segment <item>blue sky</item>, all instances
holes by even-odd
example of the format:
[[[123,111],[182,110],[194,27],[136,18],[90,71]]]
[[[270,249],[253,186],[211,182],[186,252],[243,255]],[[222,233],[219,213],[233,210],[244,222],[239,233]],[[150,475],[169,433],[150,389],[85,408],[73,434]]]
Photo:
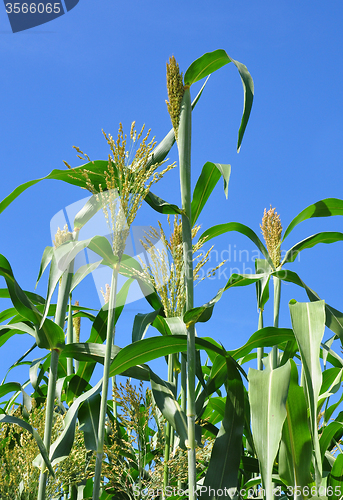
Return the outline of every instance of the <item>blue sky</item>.
[[[120,121],[128,134],[131,122],[135,119],[138,128],[144,123],[160,141],[171,127],[166,105],[165,65],[171,54],[176,57],[182,71],[204,53],[221,48],[248,67],[255,83],[255,101],[240,153],[236,153],[237,136],[243,105],[243,90],[237,70],[231,63],[213,74],[193,114],[192,181],[194,186],[205,161],[232,164],[228,201],[219,182],[199,221],[203,230],[216,224],[234,221],[249,225],[258,235],[264,208],[271,204],[280,213],[284,228],[306,206],[328,197],[343,198],[342,151],[342,101],[340,88],[342,79],[342,6],[341,2],[252,1],[234,2],[230,0],[167,2],[151,1],[80,0],[75,9],[51,22],[13,35],[4,7],[0,4],[0,59],[1,69],[0,162],[1,168],[0,201],[24,181],[45,176],[54,168],[64,168],[63,159],[75,167],[81,164],[71,146],[77,145],[93,159],[107,159],[108,149],[101,130],[116,136]],[[0,252],[9,260],[21,287],[33,292],[44,247],[51,245],[50,220],[62,209],[83,198],[88,193],[58,181],[45,181],[27,190],[0,215]],[[230,350],[242,345],[257,328],[255,287],[229,289],[215,308],[212,321],[198,328],[198,335],[211,336]],[[292,267],[306,283],[331,305],[341,310],[342,242],[305,250]],[[196,306],[210,300],[225,283],[231,268],[253,269],[254,246],[241,235],[230,233],[215,240],[216,250],[231,252],[231,262],[226,263],[226,273],[196,287]],[[292,232],[284,249],[316,232],[328,230],[341,231],[342,219],[336,218],[305,221]],[[137,312],[150,312],[149,305],[143,300],[128,305],[118,325],[117,342],[121,347],[130,341],[132,320]],[[0,377],[32,342],[23,336],[16,336],[1,349]],[[171,203],[180,204],[178,172],[174,170],[153,190]],[[281,326],[290,326],[288,303],[291,298],[305,302],[306,294],[291,284],[282,288]],[[91,278],[75,295],[85,307],[101,306],[93,282]],[[154,225],[159,217],[148,207],[144,205],[135,224]],[[265,313],[265,325],[271,325],[271,303]],[[44,296],[46,292],[44,278],[36,291]],[[177,151],[173,148],[169,159],[177,160]],[[2,308],[10,307],[9,301],[2,299]],[[193,97],[199,87],[194,86]]]

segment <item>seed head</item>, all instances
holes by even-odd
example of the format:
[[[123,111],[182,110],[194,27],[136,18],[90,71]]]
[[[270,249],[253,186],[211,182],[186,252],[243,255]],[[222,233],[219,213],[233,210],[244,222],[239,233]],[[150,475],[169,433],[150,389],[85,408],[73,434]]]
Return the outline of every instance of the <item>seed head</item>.
[[[147,195],[152,185],[158,182],[166,172],[175,167],[175,162],[157,173],[157,169],[165,162],[152,163],[151,154],[156,144],[153,138],[149,139],[150,129],[142,140],[141,138],[144,130],[144,125],[138,135],[135,129],[135,122],[131,124],[129,150],[127,150],[127,137],[123,132],[122,123],[119,127],[118,136],[116,140],[109,134],[103,133],[111,151],[109,155],[107,168],[100,176],[102,181],[96,188],[91,178],[92,172],[85,169],[82,174],[85,178],[86,188],[102,200],[104,214],[112,236],[113,253],[120,258],[124,252],[126,239],[129,233],[129,229],[144,199]],[[141,139],[140,145],[135,143]]]
[[[159,221],[159,225],[160,233],[153,228],[148,232],[141,243],[149,255],[149,265],[147,266],[142,262],[144,271],[143,272],[145,280],[152,283],[160,297],[166,317],[173,317],[183,315],[186,300],[185,289],[184,256],[183,251],[182,224],[180,216],[175,216],[172,225],[168,215],[169,228],[172,236],[168,239]],[[204,254],[203,253],[195,254],[201,249],[205,242],[205,239],[200,239],[197,243],[193,245],[192,252],[195,265],[193,271],[193,282],[202,281],[205,276],[201,278],[200,271],[209,260],[212,247]],[[192,239],[194,239],[201,227],[197,225],[192,228]],[[156,242],[161,239],[163,246],[162,251],[157,247]],[[223,264],[223,262],[206,275],[209,276],[213,273]]]
[[[62,230],[58,227],[57,231],[55,235],[55,240],[53,240],[53,242],[55,249],[57,248],[64,243],[68,241],[72,241],[73,237],[71,232],[69,232],[68,228],[68,224],[66,224]]]
[[[104,299],[105,304],[109,302],[110,294],[110,292],[111,288],[109,284],[106,284],[105,287],[105,291],[106,289],[105,293],[101,287],[101,291],[100,289],[102,295]]]
[[[184,89],[182,73],[180,73],[179,66],[176,61],[174,56],[172,56],[167,64],[167,87],[169,102],[167,100],[166,102],[169,114],[170,115],[175,134],[176,141],[178,138],[178,133],[180,113],[181,103],[184,93]]]
[[[262,224],[260,225],[264,239],[266,243],[267,249],[270,257],[276,269],[280,266],[281,256],[281,239],[282,227],[280,217],[275,210],[276,209],[271,207],[271,205],[269,210],[264,209],[264,214],[262,220]]]

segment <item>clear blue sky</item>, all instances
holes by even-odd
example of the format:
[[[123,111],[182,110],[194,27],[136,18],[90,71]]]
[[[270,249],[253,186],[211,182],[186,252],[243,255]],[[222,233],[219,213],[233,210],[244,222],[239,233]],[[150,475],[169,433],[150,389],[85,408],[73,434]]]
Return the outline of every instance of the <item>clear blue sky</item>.
[[[1,169],[0,200],[8,195],[18,184],[47,175],[53,168],[64,168],[62,159],[77,167],[80,163],[71,146],[77,145],[93,159],[107,159],[108,148],[100,130],[116,135],[121,120],[127,133],[133,120],[140,126],[145,122],[159,141],[171,128],[166,106],[165,63],[174,54],[183,71],[203,53],[221,48],[248,67],[255,83],[255,101],[240,153],[235,152],[243,101],[242,85],[235,67],[231,64],[212,75],[193,116],[192,179],[194,185],[205,161],[231,163],[232,170],[227,201],[219,183],[200,220],[203,230],[215,224],[234,221],[249,225],[258,235],[264,208],[272,204],[280,214],[284,228],[304,207],[327,197],[343,198],[342,149],[342,33],[343,5],[339,2],[280,0],[248,0],[178,1],[172,2],[150,1],[80,0],[75,9],[51,22],[13,35],[11,31],[4,4],[0,4],[0,63],[1,69],[0,161]],[[50,221],[57,212],[82,198],[86,192],[57,181],[44,181],[26,191],[0,216],[0,251],[9,261],[22,288],[33,291],[44,247],[51,245]],[[254,286],[229,290],[215,308],[212,321],[198,329],[198,335],[210,335],[229,349],[242,345],[257,328],[257,313]],[[312,288],[332,306],[342,310],[342,242],[304,251],[292,268]],[[231,261],[226,264],[226,277],[231,268],[253,268],[254,246],[242,236],[230,233],[215,240],[218,251],[231,249]],[[287,240],[287,247],[318,231],[342,229],[342,218],[305,221],[297,227]],[[128,306],[118,326],[117,343],[122,346],[129,342],[133,317],[138,312],[150,312],[148,304],[142,300]],[[24,336],[15,336],[1,351],[0,377],[32,342]],[[178,174],[176,169],[154,189],[155,193],[173,203],[180,204]],[[288,302],[291,298],[307,300],[305,293],[291,284],[283,287],[280,326],[290,326]],[[224,274],[216,279],[202,283],[196,289],[196,305],[208,302],[226,282]],[[100,306],[93,282],[91,278],[75,296],[85,306]],[[156,225],[157,215],[145,205],[136,224]],[[45,296],[47,282],[43,280],[37,292]],[[271,325],[270,304],[266,311],[265,324]],[[177,154],[174,148],[169,157],[176,160]],[[9,307],[9,302],[2,299],[3,308]]]

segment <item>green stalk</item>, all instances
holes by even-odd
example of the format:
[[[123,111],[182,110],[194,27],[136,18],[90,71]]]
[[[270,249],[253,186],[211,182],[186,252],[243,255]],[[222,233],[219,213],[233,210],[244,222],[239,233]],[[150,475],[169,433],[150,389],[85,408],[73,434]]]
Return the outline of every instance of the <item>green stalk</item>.
[[[264,348],[262,347],[258,347],[257,350],[257,369],[259,370],[263,370],[263,361]],[[263,310],[261,309],[259,309],[259,313],[258,330],[262,329],[263,327]]]
[[[111,378],[112,392],[113,411],[113,415],[115,420],[117,420],[117,407],[116,394],[115,390],[116,388],[116,378],[115,376]],[[114,338],[113,340],[113,345],[114,343]]]
[[[182,215],[182,228],[186,297],[186,310],[193,309],[193,259],[191,225],[191,101],[189,88],[186,88],[181,103],[180,120],[178,134],[178,142],[180,173],[180,180],[182,208],[184,212]],[[188,438],[188,480],[189,500],[195,500],[196,480],[195,429],[195,365],[196,361],[195,350],[195,331],[194,324],[188,326],[187,331],[187,416]]]
[[[107,409],[107,400],[108,392],[110,367],[112,359],[112,348],[115,330],[115,312],[116,302],[117,284],[118,272],[120,265],[119,261],[113,268],[109,300],[108,305],[108,316],[106,342],[105,358],[104,363],[102,392],[100,410],[98,433],[98,438],[96,462],[93,489],[93,500],[99,500],[100,496],[100,488],[102,464],[104,453],[105,422]]]
[[[186,413],[187,409],[187,373],[186,358],[182,353],[181,356],[181,371],[180,376],[181,394],[181,408],[184,413]],[[186,489],[182,486],[184,486],[179,479],[178,484],[178,489]],[[180,448],[179,452],[179,456],[182,457],[183,453],[183,452]]]
[[[170,423],[168,421],[165,426],[165,442],[164,461],[164,465],[163,488],[164,493],[168,485],[169,479],[169,471],[168,462],[170,457],[171,441],[173,429]],[[168,382],[173,382],[174,374],[173,365],[173,361],[174,355],[172,354],[168,356]]]
[[[281,294],[281,280],[274,276],[273,278],[274,290],[274,319],[273,326],[278,329],[279,323],[280,300]],[[272,364],[273,368],[277,368],[278,364],[278,347],[277,345],[272,347]]]
[[[51,357],[49,373],[48,394],[47,392],[46,407],[45,425],[44,434],[44,439],[43,441],[49,455],[51,441],[52,430],[53,424],[53,415],[55,396],[55,391],[56,387],[57,379],[59,356],[59,351],[54,349],[51,353]],[[45,494],[48,475],[48,472],[41,472],[39,480],[38,500],[45,500]]]
[[[45,418],[44,440],[43,440],[48,453],[49,453],[51,442],[51,436],[53,424],[53,415],[55,395],[58,372],[58,365],[60,352],[57,348],[51,351],[51,357],[49,373],[48,390],[47,394]],[[64,327],[65,319],[69,295],[70,295],[71,284],[73,275],[73,262],[72,262],[62,276],[61,283],[59,287],[55,319],[55,323],[59,325],[63,330]],[[47,472],[42,472],[39,479],[38,500],[45,500],[45,495],[47,479],[48,475]]]
[[[69,344],[73,343],[73,331],[72,310],[72,297],[70,293],[69,302],[68,318],[67,337],[67,342],[65,343]],[[68,376],[74,374],[73,358],[69,357],[71,358],[67,358],[67,374]]]

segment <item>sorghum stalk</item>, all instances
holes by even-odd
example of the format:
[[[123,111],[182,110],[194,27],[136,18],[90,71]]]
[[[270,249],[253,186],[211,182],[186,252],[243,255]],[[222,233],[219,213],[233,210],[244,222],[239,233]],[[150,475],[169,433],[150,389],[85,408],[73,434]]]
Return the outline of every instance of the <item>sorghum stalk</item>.
[[[281,280],[278,278],[274,276],[273,278],[274,290],[274,319],[273,326],[278,329],[279,323],[279,312],[280,308],[281,286]],[[273,368],[277,368],[278,364],[278,349],[277,345],[272,347],[272,364]]]
[[[258,347],[257,350],[257,369],[259,370],[263,370],[263,364],[262,359],[263,361],[264,348],[262,347]],[[263,327],[263,310],[261,309],[259,309],[259,313],[258,330],[262,329]]]
[[[171,443],[172,439],[171,439],[173,431],[173,427],[171,426],[170,422],[167,421],[165,429],[165,442],[164,461],[164,465],[163,488],[164,493],[168,485],[169,477],[169,468],[168,461],[169,463]],[[172,382],[174,377],[173,368],[173,362],[174,354],[168,356],[168,382]]]
[[[46,402],[45,424],[44,435],[44,439],[43,441],[47,451],[48,455],[50,450],[52,430],[53,426],[53,412],[54,408],[55,394],[57,379],[59,356],[60,353],[58,349],[52,349],[51,356],[49,374],[48,390]],[[45,495],[48,473],[48,472],[40,472],[38,495],[38,500],[45,500]]]
[[[81,321],[81,317],[74,317],[73,320],[73,342],[75,343],[79,343],[80,341],[80,333]],[[79,366],[79,361],[77,360],[75,360],[75,370],[77,373]],[[77,306],[79,305],[79,301],[75,301],[75,305]],[[74,311],[77,312],[77,311],[78,310]]]
[[[72,310],[72,298],[70,293],[69,304],[68,316],[67,337],[67,344],[69,344],[73,343],[73,331]],[[73,374],[74,370],[73,362],[73,358],[69,357],[71,358],[67,358],[67,374],[68,376]]]
[[[104,452],[105,423],[107,408],[107,402],[110,367],[112,359],[112,348],[115,329],[115,313],[117,289],[118,273],[120,265],[119,261],[113,268],[111,285],[110,290],[110,295],[108,305],[108,316],[106,340],[105,360],[104,361],[103,380],[99,420],[97,446],[96,462],[93,489],[93,500],[99,500],[100,494],[101,471]]]
[[[182,215],[182,228],[184,259],[186,302],[186,310],[192,309],[194,304],[193,263],[191,222],[191,104],[190,91],[187,87],[184,92],[181,105],[179,130],[178,135],[179,165],[180,163],[180,179],[182,208],[184,212]],[[195,365],[196,361],[195,340],[195,328],[193,324],[187,326],[187,416],[188,438],[188,487],[190,500],[195,500],[196,480],[195,429]]]
[[[50,363],[48,387],[45,418],[44,441],[48,455],[50,450],[51,440],[51,436],[53,424],[53,415],[55,395],[58,372],[58,366],[60,351],[54,348],[51,352],[51,359]],[[57,307],[56,306],[55,323],[58,324],[63,330],[66,316],[68,300],[70,292],[73,274],[73,261],[65,271],[62,277],[58,292]],[[38,500],[45,500],[45,495],[48,472],[41,472],[39,481]],[[65,241],[69,241],[73,239],[72,234],[66,231],[64,235]]]
[[[191,220],[191,102],[190,89],[183,86],[181,72],[173,56],[167,65],[167,85],[169,101],[168,108],[177,141],[179,156],[180,180],[182,208],[182,231],[184,260],[185,282],[186,302],[185,307],[186,311],[193,308],[193,262]],[[196,478],[195,439],[195,335],[194,324],[187,326],[187,415],[188,437],[188,480],[189,500],[195,500]]]

